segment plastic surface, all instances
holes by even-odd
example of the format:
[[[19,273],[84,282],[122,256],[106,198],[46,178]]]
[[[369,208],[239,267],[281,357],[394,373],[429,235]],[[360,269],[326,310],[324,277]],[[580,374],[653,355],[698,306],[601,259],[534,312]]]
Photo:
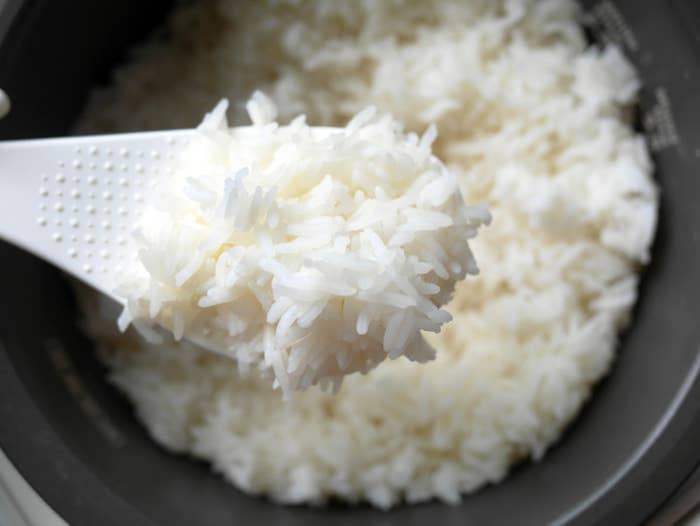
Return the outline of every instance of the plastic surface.
[[[31,252],[84,282],[119,301],[114,295],[115,279],[124,267],[138,257],[132,231],[150,194],[156,191],[158,182],[173,172],[178,152],[188,144],[194,134],[193,130],[167,131],[11,141],[0,141],[0,237]],[[322,138],[333,132],[335,128],[317,127],[312,129],[315,137]],[[244,136],[252,132],[254,128],[238,127],[230,129],[236,136]]]
[[[40,498],[27,482],[22,479],[5,455],[0,450],[0,525],[5,526],[69,526],[66,522],[55,514]]]
[[[186,131],[155,132],[83,137],[0,142],[0,237],[26,249],[106,294],[113,296],[116,275],[138,255],[131,232],[149,193],[153,191],[158,176],[169,171],[176,152],[189,141],[194,132]]]
[[[120,274],[138,261],[138,247],[132,234],[138,220],[151,195],[158,191],[158,185],[174,172],[178,153],[190,142],[195,133],[192,129],[167,131],[9,141],[0,141],[0,238],[21,247],[121,303],[123,299],[115,294]],[[189,338],[213,352],[224,353],[202,335],[189,334]],[[251,127],[238,127],[229,129],[235,136],[242,137],[257,132]],[[336,129],[327,127],[316,127],[312,129],[313,137],[324,138]]]
[[[53,268],[11,246],[0,245],[0,288],[4,294],[0,311],[0,445],[35,489],[72,525],[219,525],[223,524],[346,525],[517,525],[570,524],[635,525],[647,519],[682,485],[700,459],[700,384],[698,380],[700,333],[700,276],[696,270],[700,259],[700,141],[700,8],[696,1],[618,0],[585,2],[591,13],[592,36],[619,42],[639,68],[643,81],[640,122],[652,143],[662,197],[660,223],[651,264],[644,276],[634,322],[623,339],[615,369],[596,391],[577,421],[541,463],[520,465],[504,483],[480,491],[455,507],[434,503],[382,512],[364,506],[318,509],[274,506],[264,499],[245,496],[212,474],[207,465],[167,453],[155,445],[133,417],[131,407],[103,379],[104,371],[94,357],[92,344],[76,328],[79,315],[66,282]],[[86,0],[78,0],[74,9],[92,9],[90,23],[102,29],[96,31],[76,20],[56,25],[56,2],[32,3],[31,15],[21,12],[0,53],[0,86],[26,90],[26,100],[39,100],[47,83],[66,96],[66,106],[52,110],[49,104],[40,114],[13,96],[13,110],[7,121],[0,121],[0,136],[7,138],[57,134],[68,128],[94,79],[108,59],[95,61],[94,49],[85,50],[84,42],[94,42],[97,49],[113,49],[106,34],[122,43],[128,24],[117,25],[138,11],[136,22],[155,15],[120,0],[99,2],[99,11]],[[76,77],[55,75],[57,55],[65,70],[85,72]],[[32,71],[21,80],[22,66],[31,55]],[[72,32],[61,40],[55,32]],[[117,38],[114,25],[123,29]],[[56,45],[46,47],[47,37]]]

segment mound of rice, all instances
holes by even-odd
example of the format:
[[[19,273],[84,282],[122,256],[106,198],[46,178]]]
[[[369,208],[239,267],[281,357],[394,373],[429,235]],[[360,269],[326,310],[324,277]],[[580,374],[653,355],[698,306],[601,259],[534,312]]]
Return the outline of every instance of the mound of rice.
[[[356,372],[366,373],[386,358],[404,357],[421,363],[434,358],[434,351],[424,340],[420,331],[437,332],[452,317],[440,307],[450,300],[456,282],[478,271],[467,241],[491,218],[485,206],[466,207],[455,176],[430,152],[437,131],[432,126],[420,139],[415,133],[403,134],[399,123],[369,106],[341,130],[309,128],[302,115],[284,128],[273,122],[278,109],[259,91],[247,104],[253,127],[229,130],[225,113],[229,102],[223,100],[205,119],[177,161],[173,173],[162,173],[134,230],[140,257],[122,271],[119,295],[127,299],[119,324],[123,331],[131,323],[148,323],[144,336],[160,336],[150,326],[170,329],[178,342],[183,336],[236,360],[243,375],[252,368],[272,376],[285,395],[317,384],[337,391],[344,376]]]
[[[560,0],[304,1],[211,1],[180,8],[169,20],[171,39],[139,50],[132,63],[117,73],[114,87],[97,95],[83,122],[83,130],[108,131],[191,126],[224,95],[233,101],[232,121],[242,124],[245,100],[255,88],[265,90],[280,108],[282,121],[303,112],[313,125],[338,125],[371,103],[388,112],[418,134],[435,122],[440,133],[432,149],[458,177],[466,202],[487,202],[495,220],[471,245],[483,272],[458,289],[448,308],[455,320],[438,335],[427,335],[438,356],[430,363],[418,364],[402,359],[383,363],[367,375],[351,375],[335,397],[310,389],[287,403],[261,379],[231,375],[231,362],[181,344],[175,354],[169,344],[154,345],[116,333],[112,321],[92,318],[92,330],[103,345],[112,380],[132,399],[140,418],[163,447],[201,457],[240,488],[287,503],[321,503],[331,495],[350,501],[366,500],[382,508],[434,498],[452,503],[485,484],[500,481],[516,460],[541,457],[572,419],[612,363],[618,333],[626,324],[636,296],[639,266],[645,262],[655,227],[657,195],[645,141],[632,130],[628,119],[639,83],[631,66],[615,47],[587,47],[574,2]]]

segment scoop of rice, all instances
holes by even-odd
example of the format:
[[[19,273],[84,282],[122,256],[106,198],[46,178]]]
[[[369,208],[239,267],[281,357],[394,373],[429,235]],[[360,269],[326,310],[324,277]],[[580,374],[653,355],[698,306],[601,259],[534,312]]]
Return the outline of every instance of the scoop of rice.
[[[153,322],[172,331],[177,341],[184,336],[235,358],[244,369],[253,367],[274,373],[275,383],[286,393],[319,384],[337,389],[343,376],[358,371],[365,373],[386,358],[406,357],[420,363],[434,358],[434,351],[421,336],[421,331],[437,332],[452,317],[440,307],[450,299],[456,282],[478,271],[467,241],[491,218],[485,206],[465,206],[456,178],[430,151],[437,132],[433,126],[421,137],[413,133],[404,134],[398,121],[369,107],[355,116],[343,130],[310,129],[302,115],[283,128],[273,121],[278,110],[266,96],[257,92],[247,104],[253,127],[242,130],[229,129],[225,115],[228,102],[222,101],[203,121],[194,140],[183,152],[174,175],[164,174],[158,182],[153,201],[141,217],[136,234],[140,245],[139,264],[125,270],[119,293],[128,299],[120,321],[122,330],[131,322]]]

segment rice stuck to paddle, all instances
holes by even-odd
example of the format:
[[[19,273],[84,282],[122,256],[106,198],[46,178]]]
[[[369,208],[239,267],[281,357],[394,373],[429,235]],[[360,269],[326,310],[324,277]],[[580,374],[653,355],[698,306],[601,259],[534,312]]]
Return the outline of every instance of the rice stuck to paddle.
[[[284,128],[273,122],[278,109],[259,91],[246,103],[253,127],[230,131],[225,114],[229,102],[222,100],[200,125],[195,136],[176,161],[173,173],[165,171],[156,182],[154,195],[136,226],[140,261],[124,269],[119,294],[128,300],[118,323],[123,331],[132,321],[145,337],[160,343],[159,334],[143,322],[170,329],[178,341],[186,337],[235,359],[240,370],[274,374],[274,385],[286,394],[318,384],[337,392],[344,375],[367,372],[388,357],[424,362],[434,358],[435,352],[424,340],[420,331],[437,333],[452,317],[440,307],[451,299],[456,282],[478,271],[467,241],[491,218],[485,206],[466,207],[456,178],[430,151],[437,132],[433,126],[422,136],[404,134],[398,121],[370,106],[354,117],[345,128],[329,132],[308,127],[302,115]]]
[[[162,446],[210,461],[214,469],[243,490],[286,503],[323,503],[330,497],[384,507],[436,498],[452,504],[479,487],[502,480],[513,463],[526,458],[539,460],[581,408],[595,384],[611,367],[619,331],[625,326],[636,297],[639,267],[647,261],[656,220],[657,193],[645,141],[631,129],[629,118],[639,83],[633,68],[615,46],[589,47],[578,21],[578,6],[567,0],[303,1],[208,1],[180,7],[168,21],[170,40],[149,43],[116,76],[115,86],[97,94],[83,122],[83,131],[123,131],[193,126],[222,96],[231,99],[231,123],[246,124],[245,103],[256,88],[266,92],[276,104],[283,124],[302,112],[310,124],[342,126],[369,104],[393,115],[409,132],[422,133],[434,122],[440,133],[431,148],[457,177],[466,203],[486,202],[495,220],[470,243],[482,271],[458,287],[447,309],[455,319],[427,340],[437,349],[436,360],[421,365],[402,358],[384,362],[366,375],[349,375],[335,397],[310,388],[284,403],[281,393],[253,374],[239,378],[231,361],[179,343],[148,344],[134,335],[118,335],[113,320],[90,314],[91,330],[101,344],[113,381],[131,398],[141,421]]]

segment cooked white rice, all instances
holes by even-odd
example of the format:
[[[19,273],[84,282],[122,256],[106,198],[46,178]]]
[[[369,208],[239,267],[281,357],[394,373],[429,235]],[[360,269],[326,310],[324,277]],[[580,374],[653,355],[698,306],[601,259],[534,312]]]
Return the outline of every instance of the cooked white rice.
[[[437,132],[433,126],[420,138],[414,133],[404,134],[399,123],[370,106],[351,119],[345,129],[310,129],[302,115],[283,128],[274,121],[278,109],[259,91],[246,103],[253,126],[229,130],[225,113],[229,103],[223,100],[208,114],[174,164],[175,169],[162,172],[134,229],[140,257],[120,273],[119,295],[127,300],[119,321],[122,331],[131,323],[145,335],[161,340],[152,325],[171,330],[177,342],[184,337],[237,361],[240,372],[272,376],[285,395],[317,384],[337,392],[344,375],[369,371],[386,358],[424,362],[434,358],[434,351],[424,340],[420,331],[437,333],[452,317],[441,307],[451,299],[456,282],[478,271],[468,242],[491,217],[484,206],[466,207],[455,176],[430,151]]]
[[[233,122],[242,123],[244,102],[255,88],[264,89],[279,106],[282,120],[304,112],[312,125],[340,124],[369,103],[389,112],[418,134],[435,121],[441,134],[432,148],[458,176],[466,202],[488,202],[495,221],[472,244],[483,273],[458,290],[448,309],[456,319],[430,341],[437,349],[437,360],[421,365],[402,359],[384,363],[368,374],[349,376],[335,398],[311,389],[285,404],[266,381],[232,375],[230,361],[182,345],[149,345],[134,337],[118,336],[109,322],[92,316],[92,329],[103,342],[113,381],[132,399],[141,420],[164,447],[210,460],[214,468],[242,489],[288,503],[320,503],[332,495],[349,501],[366,500],[382,508],[434,498],[452,503],[483,485],[501,480],[515,461],[525,458],[540,459],[587,399],[595,382],[610,368],[620,329],[625,325],[635,298],[639,266],[646,261],[655,226],[657,197],[645,141],[633,132],[628,119],[639,83],[631,66],[615,47],[587,48],[574,3],[561,0],[526,0],[302,2],[218,0],[180,8],[169,21],[173,40],[144,47],[117,76],[115,87],[97,96],[82,129],[104,131],[191,126],[223,95],[234,101]]]

